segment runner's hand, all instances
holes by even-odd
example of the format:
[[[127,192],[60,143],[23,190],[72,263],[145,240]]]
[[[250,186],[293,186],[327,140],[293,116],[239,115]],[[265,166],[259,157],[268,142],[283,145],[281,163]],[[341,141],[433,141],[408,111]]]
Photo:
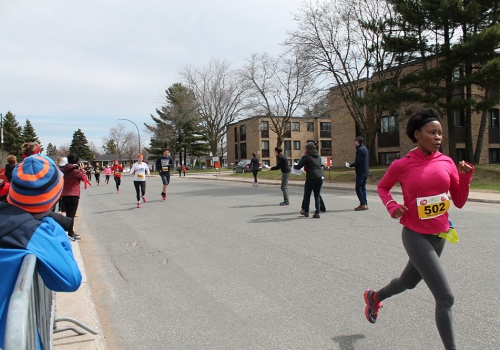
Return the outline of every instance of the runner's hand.
[[[472,170],[474,168],[469,164],[462,160],[462,161],[459,162],[457,166],[457,169],[460,174],[466,174]]]
[[[408,209],[406,206],[402,205],[400,207],[393,212],[393,218],[399,218],[403,216]]]

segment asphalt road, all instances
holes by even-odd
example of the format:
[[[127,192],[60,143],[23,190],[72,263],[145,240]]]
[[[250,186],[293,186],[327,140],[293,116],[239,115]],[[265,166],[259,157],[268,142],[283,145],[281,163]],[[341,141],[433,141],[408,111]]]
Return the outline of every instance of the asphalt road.
[[[131,177],[125,176],[120,194],[116,194],[113,184],[82,190],[78,223],[83,240],[80,244],[91,286],[109,349],[301,349],[360,350],[443,349],[434,321],[434,299],[423,282],[415,289],[386,300],[375,325],[368,323],[364,316],[364,288],[380,288],[401,272],[407,260],[400,238],[401,227],[397,220],[391,219],[374,193],[369,194],[369,211],[357,212],[351,210],[358,205],[354,192],[326,189],[322,194],[328,210],[318,219],[299,216],[302,187],[290,187],[291,206],[279,207],[282,196],[278,186],[265,185],[255,188],[246,183],[173,177],[166,202],[160,199],[161,183],[158,176],[147,180],[147,202],[137,209]],[[454,318],[458,349],[500,349],[500,303],[499,274],[500,258],[500,205],[470,202],[461,210],[452,207],[451,215],[461,239],[460,243],[446,246],[442,259],[455,295]]]

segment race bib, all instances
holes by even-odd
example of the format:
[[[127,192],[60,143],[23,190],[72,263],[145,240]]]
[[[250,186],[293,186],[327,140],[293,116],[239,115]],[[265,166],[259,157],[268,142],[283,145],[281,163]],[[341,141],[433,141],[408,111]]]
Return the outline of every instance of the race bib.
[[[164,172],[168,172],[169,171],[169,167],[167,166],[162,166],[162,171]]]
[[[145,178],[145,175],[143,174],[137,174],[137,177],[140,178]]]
[[[119,171],[115,171],[114,174],[114,176],[120,176],[121,173]]]
[[[445,193],[443,193],[438,195],[425,197],[421,197],[417,198],[418,217],[422,220],[434,218],[444,214],[449,210],[450,206],[450,201],[448,195]]]

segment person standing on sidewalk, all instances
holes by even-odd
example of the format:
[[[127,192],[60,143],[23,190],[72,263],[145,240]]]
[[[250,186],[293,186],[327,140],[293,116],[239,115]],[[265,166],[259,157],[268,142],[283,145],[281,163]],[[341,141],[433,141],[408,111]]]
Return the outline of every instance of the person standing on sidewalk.
[[[121,183],[121,178],[123,170],[123,169],[122,165],[120,165],[118,160],[116,159],[115,158],[114,163],[111,169],[115,183],[118,195]]]
[[[141,196],[144,203],[148,201],[145,196],[146,190],[146,176],[150,178],[150,171],[148,166],[143,160],[143,155],[139,153],[137,162],[135,162],[131,168],[130,172],[134,177],[134,185],[136,193],[137,203],[137,208],[141,208],[140,202]]]
[[[291,171],[289,163],[287,157],[283,153],[283,149],[279,147],[275,147],[275,154],[277,158],[277,165],[269,169],[272,170],[281,170],[282,175],[281,180],[281,188],[283,195],[283,202],[278,203],[281,206],[285,206],[289,205],[288,187],[288,183]]]
[[[68,163],[63,167],[62,172],[64,175],[64,185],[62,191],[61,197],[66,213],[66,217],[74,219],[76,215],[79,203],[80,193],[80,182],[84,181],[84,184],[90,184],[86,175],[83,164],[79,162],[79,157],[74,154],[68,154]],[[68,235],[71,240],[80,242],[81,238],[74,230],[74,221],[73,219],[68,230]]]
[[[250,162],[250,168],[253,174],[254,181],[253,185],[254,187],[258,187],[257,174],[258,176],[259,166],[259,161],[257,157],[255,152],[252,153],[252,158]]]
[[[14,289],[21,265],[24,258],[28,253],[37,256],[37,270],[47,288],[57,292],[75,292],[79,287],[83,278],[73,255],[71,244],[60,222],[68,220],[61,215],[52,212],[51,208],[57,203],[63,187],[63,176],[59,170],[52,161],[42,155],[33,155],[25,158],[19,165],[14,168],[11,186],[8,197],[8,203],[0,203],[0,269],[1,273],[0,284],[0,348],[4,348],[6,324],[10,298]]]
[[[308,142],[305,147],[305,152],[297,164],[293,165],[294,169],[299,170],[304,168],[306,172],[306,177],[302,207],[300,214],[306,217],[309,217],[309,212],[311,192],[314,192],[315,206],[315,213],[312,218],[320,218],[321,201],[321,197],[320,195],[324,177],[324,173],[321,164],[321,159],[313,142]]]
[[[167,195],[166,193],[167,187],[170,182],[171,170],[173,169],[174,165],[172,157],[170,155],[169,149],[165,149],[162,155],[156,160],[155,165],[156,168],[159,173],[160,177],[162,181],[163,187],[161,195],[163,200],[166,200]]]
[[[355,190],[360,203],[359,206],[353,209],[357,211],[368,210],[366,188],[366,184],[369,173],[369,151],[365,146],[363,137],[359,136],[355,138],[356,149],[356,153],[355,162],[350,164],[346,162],[346,167],[350,168],[354,167],[356,175],[356,181]]]
[[[469,194],[469,187],[474,169],[472,165],[461,160],[456,167],[451,158],[439,152],[443,139],[440,118],[434,109],[429,108],[416,111],[407,119],[406,134],[417,146],[404,157],[392,163],[378,185],[378,194],[392,218],[399,218],[402,225],[402,241],[409,258],[408,262],[401,275],[379,290],[367,289],[364,293],[366,319],[375,324],[383,300],[417,286],[419,282],[423,279],[435,298],[435,321],[445,349],[450,350],[457,349],[452,324],[452,309],[454,297],[440,259],[446,241],[457,242],[458,238],[448,218],[450,203],[449,192],[456,207],[461,208],[465,205]],[[399,205],[393,198],[390,191],[396,183],[401,183],[404,203]]]

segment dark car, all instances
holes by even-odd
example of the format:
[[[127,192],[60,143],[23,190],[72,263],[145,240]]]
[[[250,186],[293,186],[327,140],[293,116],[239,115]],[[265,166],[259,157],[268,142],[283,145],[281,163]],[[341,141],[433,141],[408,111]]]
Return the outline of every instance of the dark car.
[[[246,159],[245,160],[241,160],[235,167],[233,171],[235,173],[240,173],[251,172],[252,170],[250,169],[251,161],[252,160]],[[262,171],[262,166],[260,162],[259,163],[259,171]]]

